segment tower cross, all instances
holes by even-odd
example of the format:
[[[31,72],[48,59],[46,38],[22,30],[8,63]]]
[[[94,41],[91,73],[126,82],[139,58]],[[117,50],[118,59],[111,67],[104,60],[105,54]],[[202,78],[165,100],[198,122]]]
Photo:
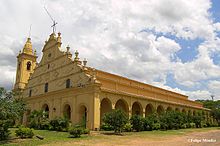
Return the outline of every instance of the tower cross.
[[[44,8],[48,15],[51,19],[53,23],[53,25],[51,26],[53,29],[53,33],[55,33],[56,29],[56,25],[58,24],[53,18],[49,12],[44,5]]]
[[[58,24],[54,19],[53,21],[53,25],[51,26],[53,29],[53,33],[55,33],[56,29],[56,25]]]

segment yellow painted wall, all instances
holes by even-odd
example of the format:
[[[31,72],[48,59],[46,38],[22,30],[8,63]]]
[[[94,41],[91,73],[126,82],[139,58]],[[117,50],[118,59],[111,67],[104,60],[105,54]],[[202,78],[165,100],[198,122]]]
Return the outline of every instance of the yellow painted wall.
[[[103,99],[109,101],[111,109],[113,109],[117,106],[121,106],[125,105],[126,111],[130,117],[135,110],[137,113],[139,108],[142,116],[145,116],[147,106],[150,104],[155,112],[160,105],[165,110],[170,106],[174,111],[177,107],[181,111],[183,110],[187,112],[200,111],[205,111],[204,114],[208,117],[209,110],[202,107],[202,105],[196,102],[188,100],[187,96],[177,93],[156,87],[118,76],[91,68],[84,65],[79,60],[77,52],[75,54],[75,58],[72,60],[72,55],[69,51],[69,48],[66,48],[66,51],[61,51],[61,35],[51,34],[49,39],[45,44],[42,51],[43,55],[41,60],[31,75],[27,72],[21,72],[21,76],[25,76],[24,79],[27,83],[23,92],[24,99],[27,103],[30,111],[42,109],[43,105],[47,104],[49,108],[49,118],[52,119],[64,116],[65,112],[64,110],[66,105],[70,105],[71,118],[70,120],[74,123],[78,123],[82,121],[82,117],[86,114],[87,115],[86,124],[87,128],[94,129],[99,129],[100,125],[102,108],[106,108],[101,106]],[[70,79],[71,83],[71,88],[66,88],[66,79]],[[48,83],[48,92],[44,93],[45,84]],[[23,62],[25,64],[29,58],[19,57],[24,59]],[[33,92],[29,98],[30,89]],[[121,105],[118,101],[122,101]],[[16,89],[18,86],[14,85]],[[132,106],[136,104],[136,106]]]

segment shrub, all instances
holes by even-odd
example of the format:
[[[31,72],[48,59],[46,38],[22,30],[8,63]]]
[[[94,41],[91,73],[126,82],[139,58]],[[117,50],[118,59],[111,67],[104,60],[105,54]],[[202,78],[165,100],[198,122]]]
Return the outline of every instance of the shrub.
[[[126,123],[123,129],[125,132],[131,132],[132,130],[132,126],[130,122],[128,123]]]
[[[128,121],[128,117],[123,111],[119,109],[116,109],[111,112],[105,114],[103,118],[103,122],[111,126],[113,129],[115,133],[121,133],[123,128]]]
[[[101,130],[108,131],[112,131],[113,129],[113,127],[111,125],[103,123],[100,127]]]
[[[91,131],[87,128],[83,128],[82,131],[83,129],[82,134],[89,134],[90,132]]]
[[[49,130],[60,131],[67,131],[67,130],[69,126],[69,120],[65,118],[56,118],[58,119],[51,120],[49,124],[50,124],[49,129]]]
[[[196,115],[195,117],[194,115],[192,119],[196,126],[196,128],[201,128],[202,116]]]
[[[218,127],[218,123],[213,122],[211,125],[211,127]]]
[[[80,137],[83,133],[83,128],[81,127],[71,127],[70,129],[69,127],[69,132],[71,136],[71,137],[76,138]]]
[[[0,141],[5,140],[8,138],[10,133],[8,129],[9,127],[9,126],[6,120],[0,120]]]
[[[24,126],[20,126],[18,130],[15,131],[16,135],[17,136],[23,139],[24,138],[31,138],[35,135],[34,134],[32,130],[33,129],[22,127]]]
[[[149,115],[145,118],[143,120],[143,126],[144,130],[148,131],[152,131],[153,129],[153,124],[155,123],[159,123],[159,119],[157,114],[156,113],[152,113],[154,114]]]
[[[132,128],[138,132],[143,130],[144,121],[142,117],[138,115],[133,115],[130,120],[132,127]]]
[[[36,129],[47,130],[49,129],[49,119],[46,117],[48,117],[48,113],[43,111],[44,110],[38,110],[40,111],[35,110],[34,111],[33,110],[28,118],[29,124],[29,126],[28,127]]]
[[[179,129],[183,127],[184,127],[188,126],[183,124],[187,123],[187,115],[184,113],[183,113],[176,111],[169,111],[167,112],[166,112],[161,115],[160,114],[160,119],[161,129],[167,130],[170,129]]]
[[[152,128],[152,130],[159,130],[161,127],[160,123],[153,123]]]
[[[190,127],[191,128],[195,128],[196,126],[196,124],[192,122],[193,123],[189,123]]]
[[[187,128],[187,124],[185,124],[181,125],[182,130],[183,129],[186,129]]]
[[[208,127],[206,122],[204,121],[201,122],[201,127],[203,128],[204,127]]]
[[[49,119],[45,119],[41,121],[40,125],[40,129],[43,130],[49,130],[50,126],[50,122]]]
[[[152,127],[153,123],[151,123],[146,117],[144,120],[144,126],[143,124],[144,131],[152,131]]]

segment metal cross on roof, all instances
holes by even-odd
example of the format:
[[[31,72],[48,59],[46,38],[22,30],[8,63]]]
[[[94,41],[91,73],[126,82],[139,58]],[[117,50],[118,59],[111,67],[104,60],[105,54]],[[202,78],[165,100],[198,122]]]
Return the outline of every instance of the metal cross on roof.
[[[53,33],[55,33],[56,29],[56,25],[58,24],[53,18],[49,12],[44,5],[44,8],[48,15],[51,19],[53,23],[53,25],[51,26],[53,29]]]

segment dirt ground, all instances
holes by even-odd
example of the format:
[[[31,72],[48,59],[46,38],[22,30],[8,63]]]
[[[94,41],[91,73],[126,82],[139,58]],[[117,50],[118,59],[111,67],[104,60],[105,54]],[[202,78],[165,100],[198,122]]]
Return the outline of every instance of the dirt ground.
[[[143,136],[139,137],[133,136],[135,137],[129,136],[125,136],[105,135],[101,134],[101,137],[98,133],[98,135],[93,135],[93,138],[89,139],[85,139],[75,140],[67,142],[62,142],[53,143],[45,145],[43,146],[220,146],[220,130],[209,130],[211,131],[203,132],[194,132],[178,136],[177,135],[173,136],[171,135],[167,136],[155,137]]]

